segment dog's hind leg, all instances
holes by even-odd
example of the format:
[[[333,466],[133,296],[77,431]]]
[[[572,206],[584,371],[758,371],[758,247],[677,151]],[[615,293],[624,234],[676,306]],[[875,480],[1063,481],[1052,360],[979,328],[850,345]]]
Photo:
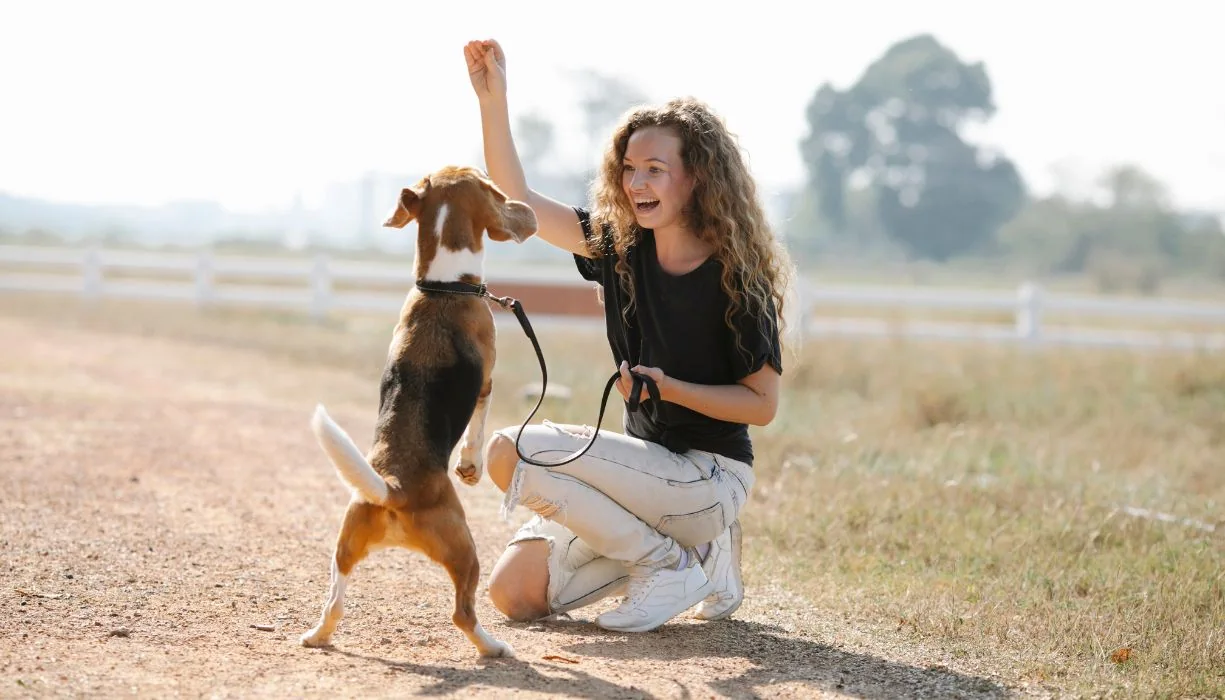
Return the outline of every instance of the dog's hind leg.
[[[514,657],[514,652],[510,645],[495,638],[485,631],[476,616],[475,601],[480,569],[474,542],[457,499],[452,492],[455,501],[417,514],[414,536],[422,552],[446,568],[453,582],[455,593],[455,606],[452,621],[477,648],[481,655],[487,657]]]
[[[368,554],[371,544],[380,541],[384,527],[376,510],[382,511],[378,506],[356,501],[349,504],[337,539],[332,560],[330,586],[327,599],[324,603],[319,623],[311,630],[303,635],[300,640],[304,646],[313,647],[330,645],[332,635],[344,614],[343,607],[348,579],[354,568]]]

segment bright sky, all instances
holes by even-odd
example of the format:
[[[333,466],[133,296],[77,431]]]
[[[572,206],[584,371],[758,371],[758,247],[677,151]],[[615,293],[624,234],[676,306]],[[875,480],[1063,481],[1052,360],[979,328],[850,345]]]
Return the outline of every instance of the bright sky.
[[[1136,161],[1167,183],[1179,204],[1225,210],[1225,96],[1219,71],[1225,66],[1225,40],[1213,3],[1187,0],[1111,5],[1073,0],[795,3],[764,0],[745,2],[587,2],[350,0],[315,4],[261,0],[190,2],[7,0],[0,4],[0,191],[59,200],[152,204],[175,199],[214,199],[240,211],[285,206],[299,189],[307,194],[369,171],[405,173],[456,163],[480,164],[479,116],[461,51],[467,39],[496,37],[507,50],[512,113],[536,110],[557,122],[564,158],[588,160],[569,71],[589,67],[636,83],[654,100],[690,93],[712,104],[739,135],[758,177],[769,190],[796,183],[804,176],[797,145],[805,132],[804,107],[822,80],[845,88],[895,40],[928,30],[966,60],[985,60],[1000,111],[984,136],[1014,159],[1035,189],[1048,190],[1057,165],[1073,180],[1090,178],[1111,162]]]

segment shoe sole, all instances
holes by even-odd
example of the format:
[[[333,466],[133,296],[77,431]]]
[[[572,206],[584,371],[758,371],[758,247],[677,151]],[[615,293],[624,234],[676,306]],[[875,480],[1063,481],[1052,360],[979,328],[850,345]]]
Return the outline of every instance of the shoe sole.
[[[736,612],[743,602],[744,598],[744,591],[741,573],[741,556],[742,534],[741,527],[738,525],[732,529],[731,535],[734,564],[732,576],[740,593],[739,599],[727,610],[713,616],[708,617],[694,616],[698,619],[706,621],[716,621],[726,619]]]
[[[682,612],[692,607],[703,600],[713,589],[713,583],[708,580],[706,585],[696,591],[686,599],[685,604],[676,614],[661,622],[653,624],[643,624],[635,626],[622,628],[614,627],[607,627],[600,625],[597,617],[597,626],[608,631],[630,633],[647,632],[662,626],[674,618]]]

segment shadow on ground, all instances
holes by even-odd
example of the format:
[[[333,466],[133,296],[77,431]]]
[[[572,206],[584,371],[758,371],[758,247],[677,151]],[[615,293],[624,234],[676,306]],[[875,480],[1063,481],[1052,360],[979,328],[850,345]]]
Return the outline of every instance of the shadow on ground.
[[[392,669],[437,680],[419,693],[443,697],[473,686],[528,690],[582,698],[657,697],[641,687],[647,680],[668,681],[667,668],[707,658],[744,659],[751,667],[732,678],[712,678],[708,689],[728,698],[769,698],[773,686],[789,684],[788,692],[794,695],[797,685],[847,696],[874,700],[913,697],[1003,698],[1013,695],[1006,687],[987,679],[962,674],[940,667],[917,667],[793,637],[780,628],[759,623],[733,620],[702,625],[669,626],[652,633],[631,635],[603,632],[587,621],[555,621],[541,626],[546,633],[581,636],[584,640],[563,646],[559,656],[579,662],[538,663],[515,659],[486,661],[476,670],[413,663],[343,652],[347,655],[382,663]],[[619,684],[581,670],[583,657],[627,662],[648,659],[659,662],[663,671],[641,683]],[[707,688],[689,688],[674,680],[676,691],[670,697],[704,696]]]

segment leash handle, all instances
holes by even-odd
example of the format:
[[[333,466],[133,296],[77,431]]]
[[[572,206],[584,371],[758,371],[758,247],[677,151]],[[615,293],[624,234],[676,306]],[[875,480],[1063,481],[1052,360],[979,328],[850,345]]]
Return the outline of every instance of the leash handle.
[[[542,378],[542,388],[535,406],[520,427],[515,440],[515,448],[519,459],[530,464],[547,467],[560,466],[576,460],[584,455],[591,447],[597,439],[609,396],[614,385],[620,377],[620,372],[613,372],[605,386],[595,427],[593,433],[585,445],[579,450],[555,462],[540,461],[525,455],[520,447],[520,441],[524,431],[543,403],[547,389],[547,367],[542,350],[521,303],[517,300],[507,297],[497,297],[489,295],[491,299],[513,312],[534,348],[540,366]],[[632,412],[639,410],[641,393],[644,385],[651,400],[660,401],[660,395],[657,385],[651,377],[631,372],[633,380],[630,398],[627,403],[627,409]]]

